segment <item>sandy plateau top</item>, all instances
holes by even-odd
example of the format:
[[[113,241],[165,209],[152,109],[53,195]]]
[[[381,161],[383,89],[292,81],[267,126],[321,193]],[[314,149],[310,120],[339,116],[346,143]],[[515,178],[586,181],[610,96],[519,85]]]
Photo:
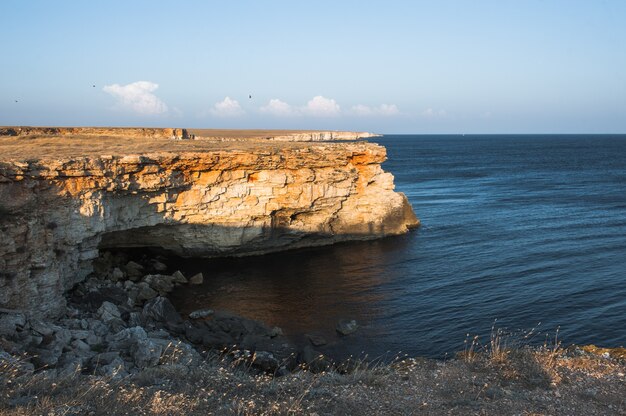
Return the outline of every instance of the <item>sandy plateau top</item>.
[[[35,127],[0,127],[0,161],[22,161],[36,159],[62,159],[82,157],[115,156],[137,154],[164,153],[201,152],[237,150],[251,151],[272,148],[292,148],[309,147],[315,142],[322,142],[328,146],[328,141],[351,140],[376,136],[370,133],[303,130],[236,130],[149,128]]]

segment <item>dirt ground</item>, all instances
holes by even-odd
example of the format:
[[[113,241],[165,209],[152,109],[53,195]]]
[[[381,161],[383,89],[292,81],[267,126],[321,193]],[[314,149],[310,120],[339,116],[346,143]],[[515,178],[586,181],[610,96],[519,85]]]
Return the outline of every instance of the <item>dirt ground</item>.
[[[314,146],[316,142],[276,142],[263,140],[254,132],[261,132],[256,130],[240,131],[228,131],[231,141],[227,140],[206,138],[199,138],[195,140],[175,140],[164,138],[144,137],[102,136],[81,135],[61,136],[47,135],[15,136],[0,136],[0,160],[7,161],[11,160],[48,159],[87,157],[95,157],[105,155],[116,155],[147,154],[161,152],[179,153],[184,152],[200,152],[220,150],[243,150],[248,151],[257,149],[280,148],[300,148]]]

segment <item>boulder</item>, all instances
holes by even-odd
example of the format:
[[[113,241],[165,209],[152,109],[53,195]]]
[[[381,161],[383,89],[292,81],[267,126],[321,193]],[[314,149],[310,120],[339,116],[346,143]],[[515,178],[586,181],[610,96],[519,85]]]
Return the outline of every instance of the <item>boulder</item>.
[[[166,271],[168,267],[163,263],[156,259],[154,259],[151,261],[151,265],[154,270],[158,272],[164,272]]]
[[[138,327],[127,328],[109,337],[109,349],[113,351],[119,351],[122,355],[126,355],[131,357],[134,364],[141,369],[157,365],[162,352],[162,347],[148,338],[146,331],[142,327]]]
[[[272,338],[280,336],[284,336],[283,331],[280,327],[275,326],[271,328],[269,335]]]
[[[88,323],[86,319],[71,318],[67,318],[59,321],[59,325],[63,325],[62,326],[71,330],[83,330],[88,329]],[[75,315],[81,315],[81,312],[79,312]]]
[[[94,332],[90,331],[90,334],[83,340],[90,346],[94,346],[99,345],[103,342],[102,337],[95,334]]]
[[[101,376],[107,377],[113,380],[118,380],[128,376],[124,360],[118,356],[111,363],[101,366],[97,367],[95,370],[95,374]]]
[[[117,318],[109,321],[107,324],[110,329],[110,332],[115,333],[116,333],[126,328],[127,328],[126,324],[121,318]]]
[[[84,309],[91,311],[96,311],[101,306],[103,302],[108,302],[117,305],[123,305],[128,303],[128,295],[125,290],[114,286],[105,286],[103,287],[93,288],[93,289],[81,295],[80,291],[76,290],[71,297],[72,302],[79,305]]]
[[[342,319],[337,323],[336,327],[336,331],[342,335],[348,335],[353,333],[357,331],[358,327],[357,321],[353,320]]]
[[[14,336],[18,329],[20,330],[25,326],[27,321],[25,314],[17,312],[15,313],[0,313],[0,336]]]
[[[86,322],[88,322],[88,329],[94,332],[94,334],[101,337],[106,336],[109,332],[109,327],[98,319],[90,319]]]
[[[319,373],[330,370],[333,366],[333,362],[321,353],[315,350],[309,345],[307,345],[302,349],[300,356],[300,360],[311,372],[315,373]]]
[[[137,283],[138,292],[136,297],[136,301],[140,303],[147,300],[153,299],[159,295],[157,291],[150,287],[148,283],[144,282]]]
[[[93,331],[87,330],[79,330],[73,329],[75,330],[70,329],[70,331],[72,339],[76,339],[83,340],[87,339],[90,335],[95,335]]]
[[[120,357],[119,351],[108,351],[110,352],[105,352],[94,355],[90,360],[90,368],[94,369],[94,368],[105,365],[111,364],[116,359]]]
[[[35,347],[40,345],[44,342],[44,337],[35,333],[30,333],[32,334],[22,337],[20,337],[19,342],[24,345],[30,346],[31,347]],[[48,336],[46,338],[45,336],[46,341],[54,337]]]
[[[127,289],[126,290],[128,294],[129,300],[129,306],[133,306],[140,305],[144,302],[140,301],[139,298],[140,288],[136,286],[134,286]],[[149,289],[153,291],[151,288]],[[156,293],[155,291],[155,295],[156,297]]]
[[[64,347],[70,343],[72,339],[72,332],[68,329],[60,327],[59,328],[58,326],[54,328],[54,343],[61,346],[62,347]]]
[[[38,319],[31,319],[29,323],[30,323],[31,330],[32,330],[39,334],[43,336],[49,336],[53,334],[54,330],[49,323],[43,321]]]
[[[245,335],[252,335],[268,337],[272,337],[273,332],[270,328],[261,322],[245,318],[229,312],[223,311],[214,311],[213,320],[205,322],[207,325],[216,327],[228,333],[237,340],[242,340]]]
[[[158,297],[151,300],[145,304],[141,313],[142,321],[147,324],[163,324],[167,329],[174,330],[182,330],[182,326],[183,320],[175,308],[167,298],[163,297]]]
[[[128,324],[129,327],[140,326],[142,325],[141,313],[139,312],[132,312],[129,314],[128,321],[127,320]]]
[[[144,274],[144,267],[141,265],[133,261],[129,261],[126,265],[125,267],[125,271],[127,276],[129,280],[136,281],[140,279]]]
[[[149,339],[141,339],[131,346],[130,350],[130,354],[133,359],[134,363],[138,368],[142,369],[158,365],[163,350],[162,346]]]
[[[71,345],[74,351],[91,351],[90,347],[87,343],[82,340],[78,339],[75,339],[77,340],[72,341]]]
[[[310,342],[313,346],[322,346],[327,344],[327,340],[321,335],[319,334],[305,334],[305,336]]]
[[[202,273],[197,273],[189,279],[189,284],[194,285],[200,285],[202,284],[204,280],[203,275]]]
[[[165,330],[160,328],[161,329],[151,330],[153,331],[148,331],[147,334],[149,338],[163,339],[168,340],[172,337],[171,336],[169,332]]]
[[[35,348],[28,351],[32,356],[32,361],[36,368],[39,370],[46,368],[52,368],[57,365],[58,361],[62,354],[62,347],[57,345],[51,348]]]
[[[121,319],[121,314],[117,306],[110,302],[106,301],[105,300],[97,311],[97,315],[103,322],[107,323],[114,319]]]
[[[273,372],[279,368],[280,362],[276,359],[272,353],[265,351],[256,351],[253,355],[251,361],[253,365],[265,371],[269,372]]]
[[[57,364],[58,371],[58,375],[62,377],[70,377],[79,373],[83,370],[86,357],[84,358],[78,355],[74,351],[63,354],[60,358]]]
[[[148,339],[146,331],[140,326],[135,326],[137,327],[126,328],[114,334],[107,337],[109,344],[109,349],[112,351],[128,351],[132,345],[140,341]]]
[[[273,338],[251,334],[244,336],[244,337],[239,344],[240,348],[241,348],[253,351],[264,351],[272,353],[275,358],[282,361],[287,360],[296,356],[297,350],[295,346],[294,346],[284,338]]]
[[[116,267],[111,271],[110,278],[111,280],[117,282],[115,281],[120,281],[125,279],[125,274],[120,268]]]
[[[176,271],[171,275],[173,283],[184,284],[188,283],[188,281],[186,277],[180,271]]]
[[[199,309],[201,310],[196,310],[190,313],[189,316],[190,319],[202,319],[213,315],[214,311],[211,309]]]
[[[207,326],[205,321],[198,321],[196,322],[187,322],[184,329],[186,338],[193,344],[202,345],[209,348],[219,349],[232,347],[235,343],[235,340],[226,332],[214,326]]]
[[[160,362],[161,364],[172,365],[182,365],[190,367],[196,366],[203,361],[202,356],[190,345],[177,340],[151,338],[151,341],[161,346],[163,351],[161,355]]]
[[[174,285],[172,276],[159,274],[155,274],[151,275],[147,275],[143,277],[142,281],[148,284],[152,289],[156,291],[162,296],[163,296],[169,293],[174,289]]]

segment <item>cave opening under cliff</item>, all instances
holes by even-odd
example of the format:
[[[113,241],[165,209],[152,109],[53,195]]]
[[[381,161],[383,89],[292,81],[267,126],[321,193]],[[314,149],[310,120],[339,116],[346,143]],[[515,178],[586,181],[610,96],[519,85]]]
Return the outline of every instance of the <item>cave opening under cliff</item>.
[[[99,252],[108,251],[131,251],[134,253],[144,252],[148,253],[171,254],[181,254],[182,246],[177,241],[176,235],[180,234],[177,225],[157,225],[108,232],[101,234],[98,246]]]

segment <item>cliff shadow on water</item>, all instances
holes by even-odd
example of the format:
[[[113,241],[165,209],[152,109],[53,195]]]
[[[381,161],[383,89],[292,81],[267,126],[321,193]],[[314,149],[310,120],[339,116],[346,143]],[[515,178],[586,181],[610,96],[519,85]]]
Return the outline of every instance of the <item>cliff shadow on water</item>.
[[[295,249],[256,256],[208,258],[185,258],[160,250],[140,248],[125,252],[133,257],[147,259],[157,257],[168,266],[167,274],[180,270],[187,277],[202,272],[204,279],[202,286],[180,286],[168,296],[182,315],[187,317],[192,311],[208,309],[223,310],[281,328],[287,338],[296,345],[305,346],[312,338],[321,352],[336,359],[345,359],[351,356],[377,358],[389,360],[401,351],[386,351],[388,344],[379,342],[381,337],[390,336],[379,323],[389,315],[387,308],[393,294],[380,288],[402,279],[401,267],[392,268],[388,265],[402,263],[401,253],[416,235],[411,234],[368,241],[338,243],[331,246]],[[339,321],[357,321],[358,330],[348,336],[340,335],[335,328]]]

